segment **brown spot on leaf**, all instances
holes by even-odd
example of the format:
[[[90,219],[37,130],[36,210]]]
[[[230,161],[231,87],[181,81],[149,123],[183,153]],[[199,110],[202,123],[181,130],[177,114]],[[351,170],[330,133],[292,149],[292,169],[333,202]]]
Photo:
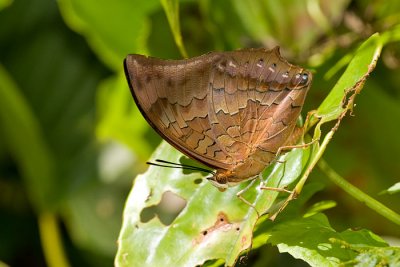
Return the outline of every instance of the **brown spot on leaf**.
[[[214,225],[202,231],[200,235],[194,240],[194,245],[197,245],[203,242],[207,239],[213,234],[218,232],[239,231],[236,229],[240,229],[240,223],[231,223],[225,213],[221,212],[220,212],[217,217],[215,221]]]
[[[246,242],[247,242],[247,238],[246,235],[243,235],[241,240],[242,246],[242,247],[245,246]]]

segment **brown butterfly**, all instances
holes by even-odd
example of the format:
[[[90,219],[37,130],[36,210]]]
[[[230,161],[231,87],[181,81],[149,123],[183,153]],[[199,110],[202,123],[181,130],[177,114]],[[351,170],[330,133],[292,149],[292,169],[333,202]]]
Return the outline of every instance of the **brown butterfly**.
[[[167,141],[184,154],[216,170],[210,179],[218,188],[226,188],[256,176],[275,159],[279,148],[287,145],[294,130],[299,115],[312,80],[312,74],[300,67],[290,64],[280,56],[279,46],[271,50],[262,49],[245,49],[228,52],[213,52],[197,57],[185,60],[165,60],[139,55],[128,55],[124,62],[125,71],[135,102],[150,125]]]

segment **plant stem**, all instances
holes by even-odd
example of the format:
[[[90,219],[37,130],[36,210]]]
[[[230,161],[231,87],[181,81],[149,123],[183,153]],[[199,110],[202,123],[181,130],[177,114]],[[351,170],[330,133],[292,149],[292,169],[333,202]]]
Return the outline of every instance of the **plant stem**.
[[[395,212],[384,205],[375,199],[366,194],[362,191],[348,182],[332,169],[324,159],[320,159],[318,165],[318,166],[328,177],[331,181],[341,188],[347,193],[384,217],[393,222],[400,225],[400,215]]]
[[[64,252],[62,243],[56,219],[54,214],[49,212],[42,212],[39,216],[38,220],[40,236],[42,244],[43,250],[46,262],[49,267],[68,267],[70,266]]]

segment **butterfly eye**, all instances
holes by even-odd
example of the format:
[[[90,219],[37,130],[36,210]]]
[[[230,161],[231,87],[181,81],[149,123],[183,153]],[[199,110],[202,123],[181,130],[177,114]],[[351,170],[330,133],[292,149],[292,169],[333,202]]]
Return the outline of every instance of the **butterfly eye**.
[[[303,85],[307,85],[307,84],[309,80],[309,74],[307,73],[298,73],[298,75],[297,73],[292,81],[293,85],[298,86],[298,85],[302,86]]]
[[[300,84],[303,85],[307,84],[307,83],[309,79],[309,77],[307,73],[303,73],[301,76],[301,79]]]

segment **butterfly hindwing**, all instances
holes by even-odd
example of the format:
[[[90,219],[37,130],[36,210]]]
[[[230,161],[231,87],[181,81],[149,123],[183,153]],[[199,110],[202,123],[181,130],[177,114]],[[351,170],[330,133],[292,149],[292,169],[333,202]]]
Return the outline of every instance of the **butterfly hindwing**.
[[[270,51],[263,49],[246,49],[227,53],[212,67],[210,79],[212,103],[210,107],[211,111],[215,113],[214,126],[217,138],[234,162],[243,161],[256,151],[259,145],[263,146],[259,153],[267,153],[270,158],[267,163],[274,157],[278,148],[283,145],[293,129],[299,112],[292,112],[291,104],[293,92],[290,87],[290,77],[303,70],[288,63],[281,58],[277,49]],[[304,101],[299,101],[300,106]],[[276,136],[281,136],[277,141]]]

